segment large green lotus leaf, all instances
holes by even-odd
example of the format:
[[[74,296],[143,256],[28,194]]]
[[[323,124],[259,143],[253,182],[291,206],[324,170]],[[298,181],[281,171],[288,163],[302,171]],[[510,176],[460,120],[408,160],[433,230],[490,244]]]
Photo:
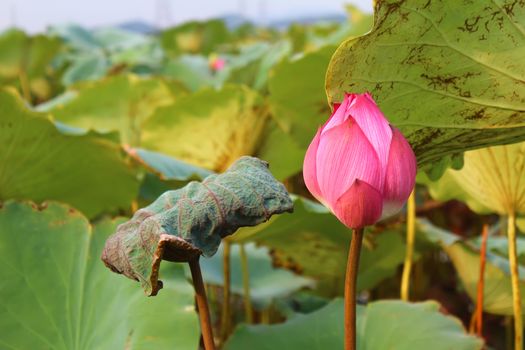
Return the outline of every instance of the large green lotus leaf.
[[[420,220],[418,224],[418,231],[431,241],[439,243],[449,256],[458,274],[467,293],[472,300],[477,300],[477,287],[479,275],[480,257],[479,249],[474,245],[468,242],[462,241],[460,237],[440,228],[435,227],[427,221]],[[509,265],[506,258],[492,252],[488,251],[486,257],[486,263],[484,281],[484,297],[483,308],[485,312],[501,315],[513,315],[511,278]],[[519,269],[521,290],[525,290],[525,267],[520,264]],[[500,242],[499,249],[507,250],[506,243]],[[522,304],[525,308],[525,295],[522,295]],[[490,242],[492,237],[488,237]]]
[[[24,70],[26,75],[30,78],[38,76],[44,75],[46,69],[50,67],[51,61],[61,47],[61,43],[59,39],[42,35],[31,37],[27,35],[22,31],[16,29],[12,29],[4,32],[0,36],[0,79],[7,80],[18,79],[21,70]]]
[[[73,48],[80,51],[90,51],[104,48],[103,47],[103,44],[94,36],[92,32],[78,25],[72,24],[63,25],[55,26],[50,27],[49,32],[62,38],[68,45]]]
[[[178,181],[201,180],[208,176],[213,174],[213,172],[184,162],[161,153],[139,148],[126,148],[126,152],[135,160],[157,175],[160,179],[169,181],[171,180]]]
[[[118,145],[106,137],[90,133],[79,135],[67,135],[60,132],[46,115],[28,110],[20,98],[10,90],[0,90],[0,200],[13,199],[29,199],[39,202],[45,200],[57,200],[68,203],[85,213],[90,218],[102,212],[128,208],[138,191],[139,182],[135,173],[126,163]]]
[[[458,199],[464,201],[473,210],[479,213],[497,213],[501,215],[505,215],[511,212],[525,214],[525,163],[525,142],[491,147],[465,152],[463,168],[459,170],[447,169],[443,176],[436,182],[427,182],[429,191],[433,198],[440,200]]]
[[[114,52],[118,52],[130,49],[135,49],[141,46],[146,45],[155,40],[151,37],[137,32],[128,31],[124,29],[112,27],[107,27],[94,30],[92,34],[93,38],[107,50]]]
[[[291,53],[291,43],[286,40],[282,40],[275,43],[269,44],[264,42],[252,43],[247,45],[241,46],[240,51],[237,55],[228,56],[224,57],[226,61],[225,67],[217,73],[222,80],[234,83],[247,85],[259,91],[267,92],[267,84],[269,76],[269,71],[279,62],[285,57]]]
[[[141,183],[139,194],[140,206],[147,206],[165,192],[182,187],[190,181],[195,180],[202,180],[213,173],[211,171],[192,165],[161,153],[138,148],[126,148],[127,153],[136,161],[148,170]]]
[[[295,197],[294,211],[293,215],[284,215],[275,217],[267,223],[253,228],[242,228],[231,239],[240,243],[253,241],[271,248],[272,255],[275,264],[295,271],[305,276],[311,277],[318,281],[319,290],[327,294],[338,294],[342,292],[348,249],[351,237],[351,231],[343,225],[323,206],[306,199]],[[386,231],[374,236],[372,243],[363,245],[358,278],[358,290],[371,289],[385,278],[393,276],[396,272],[398,267],[403,261],[405,245],[399,234],[394,231]]]
[[[272,164],[279,164],[278,178],[284,178],[301,171],[304,154],[316,131],[330,116],[331,111],[326,101],[326,92],[322,87],[324,83],[328,65],[336,46],[328,45],[320,49],[306,54],[298,59],[291,59],[282,62],[271,70],[268,83],[269,95],[269,101],[273,117],[272,123],[269,124],[268,136],[262,145],[258,156],[267,160]],[[371,29],[371,16],[365,15],[351,6],[350,10],[352,23],[346,30],[349,36],[360,35]],[[333,40],[325,38],[322,43],[314,44],[322,47]],[[282,149],[288,150],[283,154]]]
[[[13,85],[20,87],[21,82],[26,83],[30,93],[41,100],[48,98],[51,94],[52,85],[46,80],[46,75],[51,68],[52,61],[62,47],[61,41],[55,37],[50,37],[43,35],[38,35],[31,37],[16,29],[12,29],[0,34],[0,83]]]
[[[65,71],[62,77],[62,82],[66,87],[78,82],[99,79],[105,76],[110,67],[110,63],[102,50],[93,50],[88,53],[75,55],[69,67]]]
[[[323,88],[326,68],[335,49],[333,45],[305,55],[299,59],[285,61],[278,65],[272,70],[269,81],[269,90],[270,94],[269,101],[273,115],[279,127],[293,138],[297,144],[306,150],[318,127],[326,121],[330,115],[330,109],[326,101],[326,94]]]
[[[369,34],[343,43],[334,54],[327,72],[326,87],[330,102],[342,101],[345,92],[361,92],[370,91],[389,120],[402,131],[414,148],[420,167],[427,168],[440,159],[462,151],[491,145],[511,143],[525,139],[525,62],[521,59],[525,54],[525,44],[523,27],[525,23],[525,4],[513,1],[469,0],[446,1],[408,0],[384,0],[376,2],[374,28]],[[311,134],[316,130],[312,124]]]
[[[335,47],[329,46],[320,50],[307,54],[296,60],[283,61],[271,70],[268,83],[269,95],[269,102],[272,114],[272,118],[266,128],[267,137],[262,142],[257,156],[266,160],[276,167],[276,176],[281,179],[286,178],[301,171],[304,155],[309,144],[315,133],[317,127],[323,124],[330,114],[330,110],[326,102],[326,94],[322,87],[325,77],[325,71]]]
[[[140,132],[141,124],[159,107],[171,103],[173,99],[169,88],[159,79],[147,79],[132,75],[120,75],[89,83],[85,83],[72,88],[71,91],[76,94],[76,98],[70,98],[64,104],[54,105],[50,110],[58,121],[75,126],[104,132],[118,130],[121,134],[122,142],[138,145],[140,141]]]
[[[468,335],[458,319],[439,313],[439,305],[435,302],[410,303],[392,300],[372,302],[366,306],[358,306],[357,319],[357,350],[377,350],[381,349],[402,350],[441,350],[445,349],[464,350],[480,350],[483,346],[482,340],[473,336]],[[275,325],[239,326],[227,342],[224,350],[242,350],[247,349],[260,350],[281,349],[294,350],[307,349],[312,350],[343,349],[344,332],[343,327],[344,309],[343,300],[336,299],[321,309],[305,315],[298,314],[281,324]]]
[[[492,252],[507,259],[508,259],[508,240],[506,236],[489,236],[489,239],[487,241],[487,249]],[[520,264],[525,264],[525,237],[519,235],[516,240],[517,250],[517,254],[518,260]],[[482,236],[478,236],[468,241],[468,242],[474,244],[474,245],[478,251],[481,246]]]
[[[176,56],[182,53],[199,53],[208,54],[217,49],[222,44],[226,43],[231,40],[231,36],[224,22],[218,18],[203,22],[193,21],[185,23],[179,26],[168,29],[162,32],[160,36],[163,49],[171,56]]]
[[[253,155],[262,136],[264,126],[268,118],[267,113],[261,106],[262,100],[256,92],[241,86],[229,85],[220,90],[210,89],[204,89],[194,94],[177,99],[173,104],[158,109],[151,118],[146,121],[142,130],[143,140],[142,145],[151,150],[164,153],[189,163],[215,171],[223,171],[239,157],[245,155]]]
[[[266,124],[265,131],[265,135],[257,152],[257,156],[269,162],[272,166],[272,172],[276,178],[282,180],[286,179],[302,170],[304,157],[306,151],[304,147],[300,147],[287,132],[281,128],[274,118],[270,118]]]
[[[213,74],[209,66],[209,62],[206,57],[199,55],[182,55],[166,63],[161,69],[162,75],[180,82],[191,91],[197,91],[204,87],[219,87],[221,81],[218,76]]]
[[[92,227],[84,216],[73,209],[59,203],[50,203],[40,207],[33,204],[9,201],[0,210],[0,276],[4,282],[0,285],[0,347],[12,349],[62,349],[66,350],[95,349],[144,349],[159,348],[196,349],[198,342],[198,324],[193,305],[193,295],[191,288],[185,280],[182,269],[178,269],[167,286],[168,291],[160,298],[146,298],[136,289],[131,281],[117,278],[106,269],[99,258],[106,238],[122,220],[105,220]]]
[[[279,298],[285,297],[301,289],[314,286],[314,280],[297,275],[285,269],[273,267],[268,248],[264,247],[257,247],[252,243],[245,245],[245,250],[247,257],[249,271],[250,293],[250,297],[254,305],[258,309],[263,309],[269,306],[274,301]],[[201,266],[205,282],[209,284],[224,285],[223,270],[223,245],[213,257],[201,260]],[[231,246],[230,258],[231,270],[231,288],[232,292],[240,295],[244,295],[240,251],[240,247],[237,243]]]
[[[132,279],[139,281],[148,295],[155,295],[162,287],[162,282],[158,280],[158,273],[161,260],[180,262],[188,262],[202,255],[209,257],[216,253],[222,239],[244,226],[255,226],[270,219],[272,215],[293,211],[293,203],[285,187],[274,179],[268,169],[268,164],[256,158],[246,156],[239,159],[223,174],[209,176],[201,182],[191,182],[183,188],[165,193],[150,205],[137,211],[129,221],[119,226],[117,232],[108,239],[102,257],[106,265],[114,272],[123,274]]]

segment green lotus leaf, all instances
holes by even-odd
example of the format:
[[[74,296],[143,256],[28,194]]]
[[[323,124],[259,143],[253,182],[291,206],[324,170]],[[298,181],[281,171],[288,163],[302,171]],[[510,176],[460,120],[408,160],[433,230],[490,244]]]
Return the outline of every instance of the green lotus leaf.
[[[197,167],[174,158],[161,153],[139,148],[126,148],[126,152],[135,160],[157,175],[160,179],[169,181],[172,180],[178,181],[201,180],[214,173],[209,170]]]
[[[168,62],[161,68],[161,73],[165,76],[175,80],[181,83],[190,90],[194,92],[204,87],[218,87],[221,85],[221,81],[218,76],[213,74],[209,66],[209,62],[206,57],[199,55],[192,55],[184,54]]]
[[[48,71],[52,71],[52,61],[62,47],[62,42],[57,38],[44,35],[29,36],[22,31],[16,29],[12,29],[0,34],[0,83],[13,85],[19,87],[23,92],[35,95],[40,101],[49,98],[52,93],[52,86],[51,82],[47,80]]]
[[[103,78],[107,73],[110,68],[110,62],[102,50],[94,50],[90,52],[82,55],[75,55],[70,65],[65,71],[62,77],[62,81],[63,85],[67,86],[84,81],[92,81]]]
[[[122,142],[136,146],[140,143],[142,123],[153,114],[158,107],[166,105],[174,101],[171,91],[161,79],[143,78],[130,74],[110,77],[96,82],[86,82],[72,88],[67,92],[69,96],[63,103],[55,104],[49,104],[45,110],[51,112],[58,121],[74,126],[87,129],[91,129],[102,132],[113,131],[120,131]]]
[[[230,239],[238,243],[253,242],[269,247],[272,252],[273,261],[275,265],[289,269],[317,281],[317,290],[323,294],[331,296],[342,294],[347,257],[351,236],[350,230],[338,221],[336,217],[324,206],[304,198],[294,196],[294,215],[276,216],[266,223],[255,227],[242,228]],[[395,275],[404,258],[405,245],[399,233],[394,230],[387,230],[367,237],[362,249],[357,284],[358,290],[370,289],[374,287],[384,279]]]
[[[200,22],[196,21],[187,22],[179,26],[164,30],[161,34],[161,41],[163,49],[171,56],[175,56],[184,53],[201,53],[208,54],[217,49],[219,45],[226,43],[231,40],[231,36],[224,22],[218,19],[212,19],[212,20]]]
[[[326,88],[330,103],[342,101],[345,92],[361,92],[370,91],[389,120],[402,131],[414,148],[419,166],[428,170],[442,158],[441,171],[451,156],[470,149],[516,142],[525,139],[525,62],[521,59],[525,53],[525,41],[522,28],[525,24],[525,4],[513,1],[469,0],[446,1],[408,0],[385,0],[375,2],[375,26],[369,34],[345,41],[334,54],[327,72]],[[312,125],[312,135],[316,128]]]
[[[301,171],[305,152],[318,127],[324,123],[331,113],[326,101],[326,94],[322,87],[325,77],[325,72],[335,47],[329,46],[317,51],[309,53],[298,59],[283,61],[271,70],[268,83],[269,93],[269,101],[272,117],[267,126],[267,136],[262,142],[257,156],[275,165],[275,176],[281,179],[286,178]],[[288,152],[281,152],[284,148]]]
[[[162,282],[158,280],[158,270],[162,259],[175,262],[188,261],[201,255],[212,256],[217,250],[222,238],[231,234],[243,226],[253,226],[268,220],[274,214],[293,211],[293,203],[283,185],[274,179],[268,169],[268,163],[252,157],[242,157],[223,174],[209,176],[201,183],[193,181],[182,189],[166,192],[148,207],[138,210],[131,220],[119,226],[116,233],[108,239],[102,258],[108,267],[115,272],[121,273],[130,278],[139,281],[148,295],[155,295],[162,287]]]
[[[70,204],[89,217],[93,217],[103,212],[109,212],[128,208],[138,192],[139,184],[136,173],[126,162],[118,145],[106,136],[90,133],[82,133],[78,135],[61,133],[49,118],[44,114],[30,111],[16,94],[10,90],[0,88],[0,200],[15,199],[30,199],[37,202],[48,200],[57,200]]]
[[[507,145],[491,147],[465,152],[464,157],[464,166],[461,170],[448,169],[437,182],[426,182],[432,197],[439,200],[457,199],[463,201],[473,210],[481,214],[496,213],[506,216],[510,213],[525,214],[525,166],[525,142]]]
[[[261,97],[254,91],[243,86],[229,85],[219,90],[209,88],[203,89],[193,94],[179,98],[173,104],[158,109],[151,118],[145,122],[142,131],[142,146],[153,151],[161,152],[194,165],[219,172],[226,170],[237,158],[246,155],[254,155],[263,136],[264,126],[268,119],[268,114],[263,107]]]
[[[295,292],[303,288],[311,288],[316,284],[313,279],[301,276],[285,269],[273,267],[269,249],[265,247],[257,247],[252,243],[248,243],[245,247],[249,272],[250,292],[250,297],[256,309],[261,310],[266,308],[279,298],[286,297]],[[217,253],[213,257],[200,260],[204,281],[209,284],[224,285],[223,270],[223,251],[222,244]],[[239,295],[243,295],[243,284],[241,266],[240,245],[232,244],[230,254],[231,278],[231,291]]]
[[[77,211],[59,203],[49,203],[39,207],[33,204],[8,201],[0,210],[0,276],[4,282],[0,286],[0,347],[7,349],[108,350],[121,349],[196,349],[199,341],[198,321],[194,308],[194,297],[191,285],[185,280],[182,268],[172,271],[164,294],[158,298],[146,298],[135,287],[133,282],[125,279],[116,280],[100,261],[99,257],[107,237],[123,219],[101,221],[93,226]]]
[[[410,303],[392,300],[371,302],[366,306],[358,306],[357,313],[357,350],[366,350],[394,349],[399,350],[441,350],[445,349],[464,350],[481,350],[483,346],[483,341],[466,333],[459,320],[450,316],[446,316],[439,312],[439,305],[435,302]],[[335,299],[323,308],[308,314],[298,314],[281,324],[273,325],[239,326],[224,346],[224,350],[242,350],[247,349],[260,350],[277,349],[298,350],[307,349],[312,350],[343,349],[344,332],[343,327],[343,300]]]
[[[473,300],[477,300],[477,288],[479,275],[480,261],[480,254],[479,247],[467,241],[462,240],[459,236],[437,227],[425,220],[418,220],[418,231],[431,241],[440,244],[443,249],[449,256],[461,280],[463,286],[469,297]],[[486,252],[486,263],[484,281],[484,289],[483,310],[489,313],[501,315],[513,315],[512,292],[510,269],[506,255],[496,254],[490,250]],[[523,291],[525,287],[525,267],[519,264],[520,283],[520,287]],[[507,249],[507,242],[499,242],[499,246],[500,252]],[[522,295],[522,304],[525,308],[525,296]],[[489,243],[493,237],[489,237],[488,239]],[[520,243],[519,247],[524,246]]]

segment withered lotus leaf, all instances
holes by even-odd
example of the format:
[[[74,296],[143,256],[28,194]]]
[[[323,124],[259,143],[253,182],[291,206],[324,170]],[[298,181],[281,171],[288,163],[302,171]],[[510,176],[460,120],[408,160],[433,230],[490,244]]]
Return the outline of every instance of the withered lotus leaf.
[[[267,163],[256,158],[245,156],[236,161],[226,172],[218,175],[210,175],[201,182],[191,182],[181,189],[166,192],[150,205],[137,211],[130,220],[120,225],[117,230],[106,242],[102,255],[103,263],[113,271],[139,281],[148,295],[155,295],[162,287],[162,281],[157,279],[161,260],[177,262],[186,262],[201,255],[210,257],[217,251],[222,238],[235,232],[239,227],[256,225],[268,220],[274,214],[293,211],[293,203],[284,186],[276,180],[269,171]]]

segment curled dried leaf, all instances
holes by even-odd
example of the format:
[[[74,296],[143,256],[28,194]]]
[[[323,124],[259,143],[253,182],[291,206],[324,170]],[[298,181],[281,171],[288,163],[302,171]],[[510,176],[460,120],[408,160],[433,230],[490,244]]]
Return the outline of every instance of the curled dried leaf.
[[[239,227],[254,226],[267,220],[274,214],[293,211],[293,203],[284,186],[275,180],[269,171],[267,162],[251,157],[243,157],[236,161],[224,174],[208,176],[203,182],[191,182],[183,188],[165,193],[149,206],[138,210],[132,218],[118,227],[117,232],[108,238],[102,256],[104,263],[114,272],[123,274],[140,282],[148,295],[155,295],[162,287],[162,282],[157,279],[161,260],[177,262],[187,262],[201,255],[212,256],[218,249],[221,239],[235,232]]]

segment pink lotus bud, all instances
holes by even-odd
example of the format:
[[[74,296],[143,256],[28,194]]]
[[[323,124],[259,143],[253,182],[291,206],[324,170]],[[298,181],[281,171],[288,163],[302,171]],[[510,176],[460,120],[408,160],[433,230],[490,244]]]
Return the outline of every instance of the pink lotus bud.
[[[225,66],[226,63],[224,59],[216,57],[217,58],[213,58],[210,63],[210,68],[214,71],[218,71],[222,70]]]
[[[342,103],[335,106],[332,116],[318,131],[307,151],[304,159],[303,172],[305,183],[312,195],[329,208],[341,222],[350,228],[361,228],[398,212],[407,200],[415,184],[416,168],[416,158],[409,144],[399,130],[390,125],[369,93],[363,94],[346,94]]]

